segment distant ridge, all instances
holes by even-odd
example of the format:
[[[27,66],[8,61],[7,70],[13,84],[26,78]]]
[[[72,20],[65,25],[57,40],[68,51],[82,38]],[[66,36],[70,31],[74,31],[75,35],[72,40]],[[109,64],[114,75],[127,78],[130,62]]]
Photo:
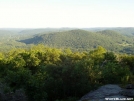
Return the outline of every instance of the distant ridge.
[[[28,44],[43,44],[51,46],[62,47],[69,47],[77,49],[89,49],[94,48],[98,46],[102,46],[112,51],[121,50],[117,48],[120,46],[122,48],[124,48],[123,44],[128,44],[126,45],[132,44],[132,38],[125,36],[116,31],[110,30],[106,30],[94,32],[79,29],[75,29],[73,30],[57,32],[46,33],[41,35],[37,35],[32,38],[27,39],[23,40],[21,40],[19,41]]]

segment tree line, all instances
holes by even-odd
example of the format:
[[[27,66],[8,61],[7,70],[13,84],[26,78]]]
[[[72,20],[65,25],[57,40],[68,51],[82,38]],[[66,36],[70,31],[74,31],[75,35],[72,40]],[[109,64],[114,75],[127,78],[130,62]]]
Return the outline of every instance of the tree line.
[[[121,84],[123,85],[129,83],[133,83],[134,85],[134,55],[118,54],[112,53],[114,52],[109,52],[104,48],[100,46],[93,50],[86,52],[85,51],[81,52],[72,52],[69,48],[65,49],[60,49],[47,47],[43,45],[38,45],[28,49],[14,49],[7,52],[0,53],[0,82],[6,85],[4,89],[5,93],[9,92],[13,92],[18,89],[23,89],[26,94],[28,98],[28,101],[76,101],[82,96],[92,90],[95,89],[100,86],[106,84]]]

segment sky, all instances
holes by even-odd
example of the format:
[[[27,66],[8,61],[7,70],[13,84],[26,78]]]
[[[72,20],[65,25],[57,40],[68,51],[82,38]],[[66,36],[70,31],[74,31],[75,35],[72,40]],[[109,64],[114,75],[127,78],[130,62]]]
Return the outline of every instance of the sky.
[[[134,27],[134,0],[0,0],[0,28],[48,28],[48,27],[52,28],[69,27],[82,28],[103,27]]]

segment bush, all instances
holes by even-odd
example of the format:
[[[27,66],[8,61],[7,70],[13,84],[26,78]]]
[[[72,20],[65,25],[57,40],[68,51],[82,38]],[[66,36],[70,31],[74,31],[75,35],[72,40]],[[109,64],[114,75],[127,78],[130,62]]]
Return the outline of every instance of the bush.
[[[114,84],[120,84],[126,82],[128,82],[129,77],[131,74],[131,73],[128,67],[123,67],[116,63],[109,62],[102,68],[102,72],[103,82],[105,84],[109,83]]]

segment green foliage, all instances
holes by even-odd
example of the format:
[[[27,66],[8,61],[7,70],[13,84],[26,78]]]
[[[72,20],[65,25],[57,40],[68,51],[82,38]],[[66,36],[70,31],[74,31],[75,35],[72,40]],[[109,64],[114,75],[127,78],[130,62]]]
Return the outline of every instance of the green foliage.
[[[106,52],[104,55],[104,59],[107,60],[112,61],[112,62],[116,61],[116,55],[112,52]]]
[[[119,57],[121,58],[120,62],[124,65],[129,67],[133,74],[134,74],[134,55],[126,55]]]
[[[130,72],[128,67],[123,67],[116,63],[110,62],[108,62],[102,69],[102,76],[104,81],[103,82],[107,84],[109,83],[116,84],[114,83],[120,84],[121,83],[128,82],[129,77],[131,74],[131,72]]]
[[[28,97],[28,101],[47,101],[47,97],[46,88],[45,89],[46,85],[45,87],[46,83],[45,85],[46,81],[45,83],[46,74],[43,72],[39,73],[41,72],[35,74],[31,76],[30,77],[30,78],[24,88],[26,93]]]
[[[75,29],[75,30],[64,31],[60,32],[45,33],[41,35],[37,35],[34,37],[27,39],[21,40],[21,42],[23,42],[27,44],[32,44],[32,43],[36,44],[40,44],[40,43],[54,47],[58,47],[62,48],[69,47],[75,50],[79,50],[79,51],[83,50],[92,49],[97,47],[101,45],[102,46],[111,51],[122,52],[126,52],[131,53],[129,52],[134,53],[131,51],[126,51],[128,50],[132,50],[134,48],[133,46],[134,42],[133,41],[133,37],[123,35],[113,30],[106,30],[95,32],[91,32],[79,29]]]
[[[3,60],[4,56],[1,52],[0,55],[0,61]]]
[[[73,101],[78,99],[85,94],[94,89],[95,89],[101,85],[103,85],[109,83],[122,84],[133,83],[133,77],[134,79],[133,70],[133,55],[118,55],[112,52],[106,52],[108,51],[104,48],[100,46],[94,50],[93,50],[89,52],[74,52],[69,49],[64,49],[64,50],[53,48],[47,47],[42,45],[38,45],[28,49],[15,49],[10,51],[6,53],[0,53],[0,81],[7,85],[7,87],[6,92],[10,91],[14,91],[17,89],[23,89],[28,97],[28,101]]]
[[[91,59],[93,59],[95,64],[98,63],[99,63],[103,60],[104,56],[104,53],[106,53],[106,49],[102,48],[104,47],[99,46],[98,48],[92,51],[90,51],[90,55]]]
[[[5,82],[13,89],[14,92],[15,89],[24,88],[25,84],[26,85],[30,78],[31,74],[29,70],[22,68],[20,68],[14,71],[9,70],[8,69],[7,74],[4,78]]]
[[[58,98],[59,99],[65,98],[72,97],[76,96],[77,97],[82,95],[87,92],[88,92],[87,89],[89,90],[91,86],[90,85],[87,75],[85,68],[83,68],[78,64],[77,66],[73,66],[76,64],[72,64],[70,65],[62,66],[50,65],[46,66],[45,69],[47,75],[46,86],[46,91],[48,95],[49,100],[53,100]],[[86,88],[83,88],[84,87]],[[52,96],[54,97],[51,97]]]

